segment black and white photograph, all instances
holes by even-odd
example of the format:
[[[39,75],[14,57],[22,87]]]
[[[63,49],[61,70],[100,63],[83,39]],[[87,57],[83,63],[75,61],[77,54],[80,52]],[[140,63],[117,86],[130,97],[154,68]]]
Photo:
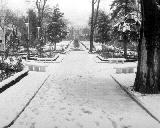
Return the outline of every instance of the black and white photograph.
[[[160,128],[160,0],[0,0],[0,128]]]

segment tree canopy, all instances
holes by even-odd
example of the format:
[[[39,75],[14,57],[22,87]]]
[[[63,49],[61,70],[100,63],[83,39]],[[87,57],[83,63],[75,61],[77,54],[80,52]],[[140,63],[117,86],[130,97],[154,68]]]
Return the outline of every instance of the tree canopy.
[[[136,1],[134,0],[113,0],[113,3],[111,5],[112,14],[110,15],[112,15],[112,19],[119,19],[117,20],[121,19],[121,18],[129,13],[134,12],[132,11],[137,11]]]
[[[95,40],[96,42],[107,43],[109,40],[110,42],[110,35],[111,27],[109,15],[108,15],[103,11],[99,11],[99,14],[97,18],[97,24],[95,26],[97,27],[95,28],[97,32],[95,35]]]
[[[60,7],[55,6],[57,7],[54,7],[53,12],[51,16],[51,21],[48,26],[47,29],[47,35],[48,41],[49,41],[53,44],[59,43],[63,39],[66,37],[67,33],[67,28],[66,23],[63,18],[64,13],[61,12],[59,8]]]

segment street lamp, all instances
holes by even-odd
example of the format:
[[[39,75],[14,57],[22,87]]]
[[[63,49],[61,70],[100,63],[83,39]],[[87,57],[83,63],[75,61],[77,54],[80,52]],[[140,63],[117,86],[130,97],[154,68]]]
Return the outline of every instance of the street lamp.
[[[38,33],[38,40],[39,38],[40,27],[37,27]]]
[[[28,41],[29,39],[29,23],[25,23],[26,26],[28,30]]]
[[[40,47],[37,48],[39,49],[38,51],[39,51],[39,53],[41,58],[41,42],[40,42],[40,27],[39,26],[37,27],[37,32],[39,32],[37,33],[37,41],[38,41],[38,43],[40,43]],[[40,49],[39,48],[40,48]],[[40,50],[40,51],[39,50]]]
[[[29,56],[29,34],[30,36],[29,32],[29,22],[24,24],[26,25],[26,27],[28,30],[27,45],[27,59]]]

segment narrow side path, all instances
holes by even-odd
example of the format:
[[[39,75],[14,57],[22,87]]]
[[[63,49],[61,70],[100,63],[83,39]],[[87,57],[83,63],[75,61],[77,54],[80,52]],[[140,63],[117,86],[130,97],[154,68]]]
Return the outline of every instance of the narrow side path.
[[[0,128],[7,126],[16,119],[21,112],[27,105],[40,87],[43,83],[47,77],[48,75],[44,73],[30,72],[29,72],[27,76],[26,76],[13,86],[9,88],[0,94]]]
[[[26,109],[12,127],[13,128],[72,128],[131,128],[158,128],[160,125],[153,119],[133,101],[128,96],[117,84],[110,76],[111,68],[110,64],[99,64],[94,61],[94,55],[90,55],[87,51],[72,51],[63,59],[62,63],[56,64],[51,65],[49,70],[53,74],[41,89],[37,95]]]

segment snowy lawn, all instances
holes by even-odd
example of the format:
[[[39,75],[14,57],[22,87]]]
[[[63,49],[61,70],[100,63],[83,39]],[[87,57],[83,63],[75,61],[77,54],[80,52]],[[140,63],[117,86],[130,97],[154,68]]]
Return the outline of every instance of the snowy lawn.
[[[14,120],[16,119],[19,114],[27,105],[30,100],[35,94],[37,91],[41,86],[45,80],[47,78],[48,74],[36,72],[29,72],[27,76],[13,86],[8,89],[2,93],[1,92],[0,99],[0,127],[2,127],[6,126]]]
[[[69,46],[70,41],[63,41],[59,43],[57,43],[57,45],[56,49],[59,50],[65,49],[67,46],[68,44]]]
[[[132,90],[134,83],[136,75],[137,74],[133,73],[131,74],[112,74],[112,75],[122,86],[126,87],[128,91],[138,99],[138,103],[139,101],[144,107],[145,105],[145,108],[151,112],[154,116],[160,120],[160,110],[159,112],[160,104],[160,94],[143,94],[136,92]]]

